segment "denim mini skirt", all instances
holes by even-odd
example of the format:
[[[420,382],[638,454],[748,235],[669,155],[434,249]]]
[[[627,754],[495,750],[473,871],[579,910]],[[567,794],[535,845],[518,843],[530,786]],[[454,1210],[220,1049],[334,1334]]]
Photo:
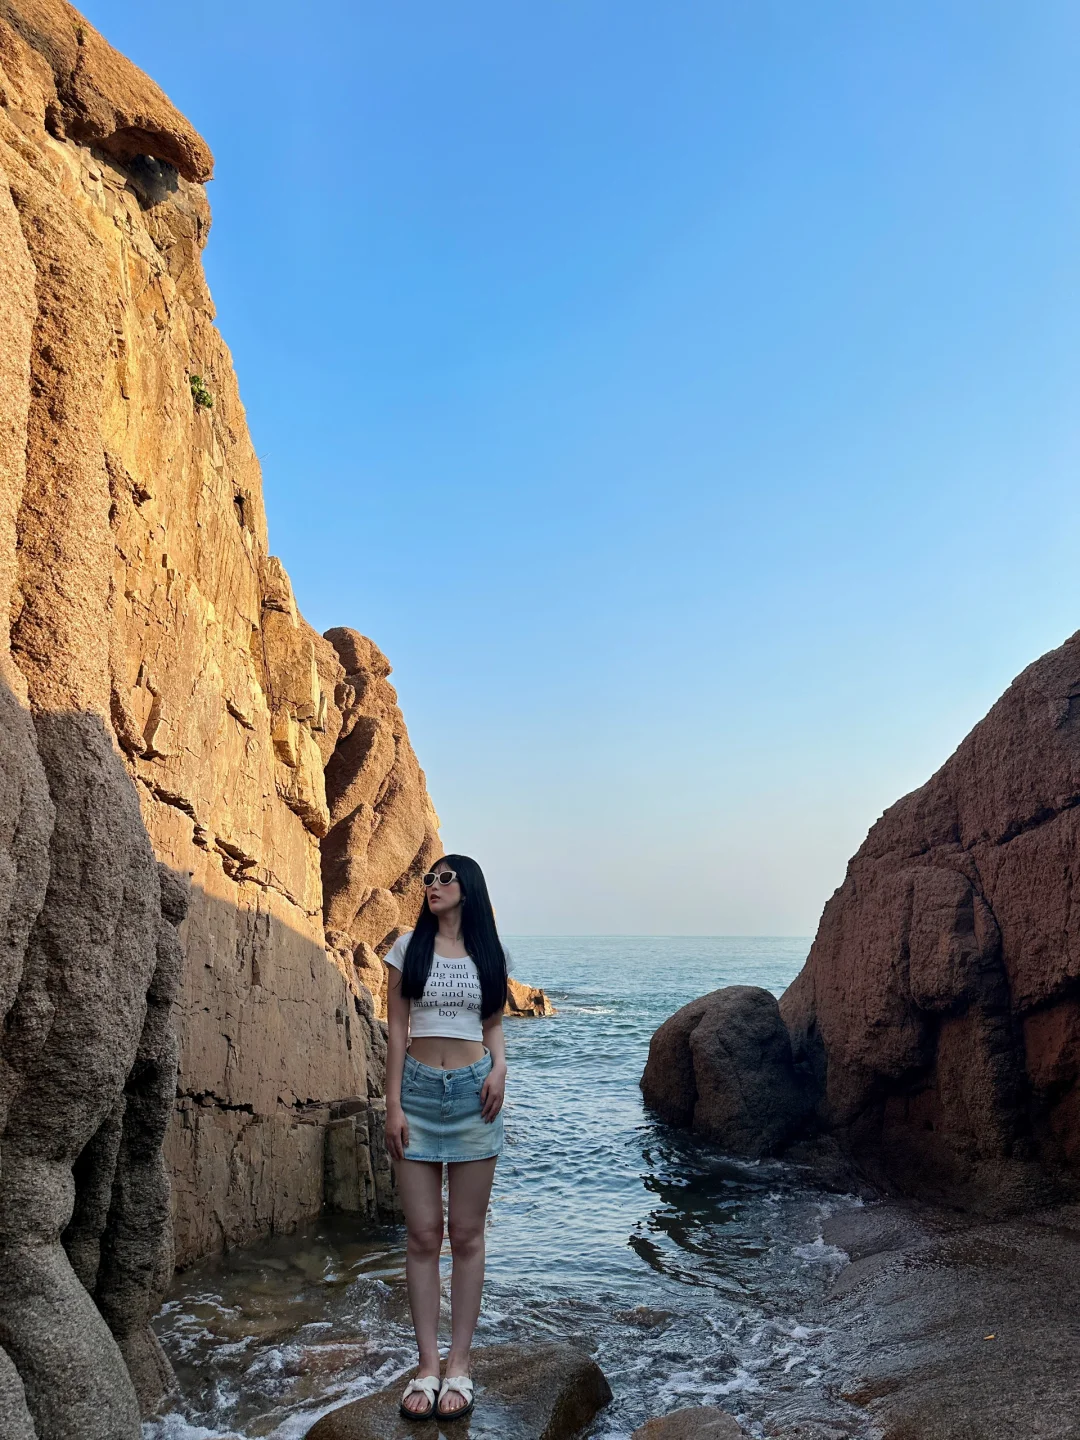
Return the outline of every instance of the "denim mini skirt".
[[[490,1124],[481,1119],[481,1089],[493,1065],[490,1053],[470,1066],[445,1071],[419,1062],[409,1054],[405,1056],[401,1090],[401,1105],[408,1124],[409,1142],[404,1151],[405,1159],[427,1162],[454,1163],[493,1158],[501,1153],[503,1138],[503,1116],[501,1111]]]

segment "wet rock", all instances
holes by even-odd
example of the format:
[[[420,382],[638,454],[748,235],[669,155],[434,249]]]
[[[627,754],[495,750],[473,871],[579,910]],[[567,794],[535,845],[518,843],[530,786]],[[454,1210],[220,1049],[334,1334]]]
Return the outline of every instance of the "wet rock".
[[[838,1363],[848,1372],[842,1398],[864,1410],[876,1430],[892,1440],[1070,1440],[1077,1434],[1075,1338],[1080,1327],[1080,1209],[1074,1204],[987,1223],[953,1210],[898,1210],[890,1206],[851,1212],[826,1221],[823,1238],[859,1257],[837,1275],[819,1317],[838,1339]]]
[[[574,1440],[611,1399],[611,1389],[596,1363],[574,1346],[554,1344],[539,1346],[498,1345],[474,1351],[472,1371],[476,1387],[476,1409],[467,1424],[468,1436],[486,1440]],[[403,1379],[389,1389],[344,1406],[321,1418],[308,1433],[308,1440],[403,1440],[417,1433],[416,1424],[401,1417],[398,1408],[405,1383]],[[461,1422],[448,1421],[430,1427],[430,1434],[462,1434]]]
[[[631,1440],[742,1440],[746,1433],[731,1416],[717,1407],[707,1406],[686,1408],[651,1420],[634,1432]]]
[[[812,1095],[794,1066],[790,1041],[775,998],[767,991],[749,985],[722,988],[683,1007],[654,1034],[641,1086],[646,1104],[669,1123],[689,1128],[734,1154],[758,1157],[778,1151],[796,1132],[812,1108]]]
[[[658,1330],[666,1326],[674,1317],[674,1312],[656,1309],[642,1305],[630,1310],[616,1312],[616,1318],[625,1323],[646,1330],[654,1329]]]

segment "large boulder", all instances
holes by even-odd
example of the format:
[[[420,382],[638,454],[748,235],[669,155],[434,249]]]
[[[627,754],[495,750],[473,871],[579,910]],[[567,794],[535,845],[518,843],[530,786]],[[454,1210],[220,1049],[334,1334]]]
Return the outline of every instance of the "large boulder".
[[[654,1034],[641,1086],[646,1104],[669,1123],[689,1128],[734,1154],[756,1157],[773,1153],[792,1138],[812,1107],[813,1099],[805,1077],[795,1071],[790,1040],[774,995],[758,987],[734,986],[720,989],[683,1007]]]
[[[612,1398],[610,1387],[595,1361],[575,1347],[558,1343],[538,1346],[500,1345],[473,1351],[472,1374],[477,1387],[476,1408],[466,1427],[471,1440],[572,1440],[583,1433],[595,1416]],[[308,1433],[307,1440],[404,1440],[417,1434],[416,1423],[401,1418],[398,1407],[405,1382],[401,1381],[387,1389],[328,1413]],[[448,1422],[430,1433],[459,1434],[459,1422]]]
[[[1080,911],[1073,899],[1080,865],[1080,634],[1026,669],[929,782],[892,806],[873,827],[825,910],[806,966],[780,1002],[798,1057],[818,1076],[822,1097],[820,1121],[875,1179],[909,1193],[988,1210],[1015,1209],[1080,1187]]]

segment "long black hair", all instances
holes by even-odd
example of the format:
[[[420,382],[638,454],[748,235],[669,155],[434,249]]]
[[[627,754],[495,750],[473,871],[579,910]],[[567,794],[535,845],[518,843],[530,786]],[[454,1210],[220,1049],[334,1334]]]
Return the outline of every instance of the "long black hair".
[[[494,914],[483,872],[476,861],[464,855],[450,854],[435,862],[430,868],[437,873],[443,866],[454,871],[461,889],[461,936],[466,952],[476,965],[482,994],[481,1013],[484,1019],[504,1008],[507,996],[507,972],[506,953],[498,936]],[[421,998],[431,969],[438,919],[428,906],[426,896],[406,950],[402,972],[401,994],[410,1000]]]

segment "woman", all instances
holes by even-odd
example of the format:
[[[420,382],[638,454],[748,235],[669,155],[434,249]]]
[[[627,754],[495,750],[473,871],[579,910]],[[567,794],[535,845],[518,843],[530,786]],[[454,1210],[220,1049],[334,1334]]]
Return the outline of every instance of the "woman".
[[[468,1374],[471,1342],[479,1314],[485,1262],[485,1221],[497,1157],[502,1147],[506,1066],[502,1014],[506,999],[507,967],[483,873],[474,859],[451,854],[438,861],[424,877],[425,899],[415,930],[398,938],[388,955],[387,1147],[393,1160],[407,1228],[406,1278],[419,1355],[418,1372],[402,1396],[401,1413],[412,1420],[466,1416],[473,1409],[473,1386]],[[440,1253],[443,1239],[442,1164],[448,1169],[448,1225],[452,1256],[452,1335],[445,1380],[439,1380]]]

